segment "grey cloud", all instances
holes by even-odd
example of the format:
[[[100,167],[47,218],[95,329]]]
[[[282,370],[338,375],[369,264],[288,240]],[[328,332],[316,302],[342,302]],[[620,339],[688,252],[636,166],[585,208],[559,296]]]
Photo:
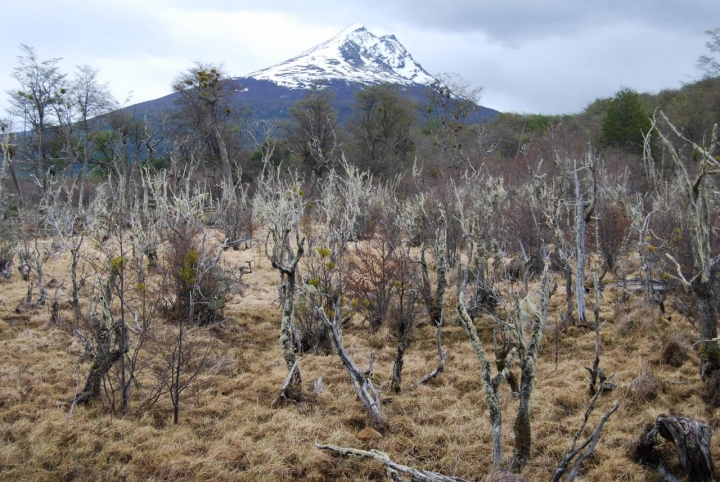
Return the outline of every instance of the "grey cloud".
[[[720,22],[720,3],[715,0],[692,0],[680,2],[676,0],[601,0],[593,1],[571,0],[513,0],[497,1],[457,0],[450,2],[443,0],[362,0],[337,2],[330,0],[318,0],[311,2],[298,2],[290,0],[268,0],[245,8],[270,9],[303,17],[309,21],[320,19],[351,23],[363,17],[372,19],[372,24],[399,24],[441,32],[485,32],[492,40],[509,42],[524,41],[546,36],[572,34],[586,29],[625,21],[640,22],[662,29],[682,30],[686,32],[695,32],[715,28],[715,23]],[[211,0],[203,3],[231,10],[237,7],[237,3],[231,0]],[[192,5],[191,0],[182,0],[185,5]]]

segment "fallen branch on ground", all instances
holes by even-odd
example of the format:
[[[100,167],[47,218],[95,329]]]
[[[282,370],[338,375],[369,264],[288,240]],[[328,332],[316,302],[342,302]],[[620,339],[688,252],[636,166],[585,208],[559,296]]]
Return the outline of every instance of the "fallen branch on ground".
[[[352,448],[347,448],[326,444],[315,443],[316,448],[324,450],[330,450],[339,453],[344,456],[357,456],[363,458],[368,458],[381,463],[385,466],[388,477],[397,482],[404,481],[400,474],[401,473],[405,474],[411,477],[413,481],[426,482],[470,482],[465,479],[452,476],[448,476],[430,471],[418,470],[392,461],[388,454],[374,449],[368,451]]]

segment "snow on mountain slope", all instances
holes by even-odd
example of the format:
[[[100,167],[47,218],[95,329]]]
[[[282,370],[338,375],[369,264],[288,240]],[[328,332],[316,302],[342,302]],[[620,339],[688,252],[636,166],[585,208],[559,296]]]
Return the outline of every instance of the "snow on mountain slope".
[[[428,84],[435,80],[412,57],[393,35],[378,37],[368,31],[361,24],[353,24],[327,41],[308,50],[296,57],[268,68],[251,73],[246,76],[259,80],[269,80],[281,86],[293,89],[309,87],[314,81],[325,80],[341,80],[366,84],[373,84],[383,82],[392,82],[405,85],[412,84]]]

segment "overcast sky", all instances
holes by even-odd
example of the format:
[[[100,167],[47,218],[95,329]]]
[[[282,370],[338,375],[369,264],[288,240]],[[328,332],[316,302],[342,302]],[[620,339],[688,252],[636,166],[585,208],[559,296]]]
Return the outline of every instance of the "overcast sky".
[[[0,114],[8,107],[6,91],[19,87],[11,76],[21,43],[34,47],[41,59],[60,57],[62,69],[72,74],[76,65],[87,64],[100,70],[100,77],[122,104],[130,96],[130,104],[168,95],[172,79],[195,61],[222,62],[230,75],[241,76],[283,61],[327,39],[352,23],[360,23],[376,35],[394,34],[429,74],[455,73],[474,87],[483,87],[482,104],[499,110],[532,113],[577,113],[598,97],[609,97],[622,87],[654,92],[697,79],[696,59],[707,52],[705,30],[720,28],[720,0],[369,0],[357,1],[319,0],[305,1],[279,0],[24,0],[3,3],[0,33]]]

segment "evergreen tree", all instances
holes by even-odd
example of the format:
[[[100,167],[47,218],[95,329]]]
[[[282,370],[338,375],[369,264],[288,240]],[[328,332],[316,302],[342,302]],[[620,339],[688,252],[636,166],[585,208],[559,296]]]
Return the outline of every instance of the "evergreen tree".
[[[606,146],[615,146],[627,150],[628,152],[641,153],[643,148],[644,135],[650,130],[651,124],[640,95],[634,90],[627,88],[623,88],[611,99],[607,107],[607,111],[602,123],[601,138],[601,143]]]

